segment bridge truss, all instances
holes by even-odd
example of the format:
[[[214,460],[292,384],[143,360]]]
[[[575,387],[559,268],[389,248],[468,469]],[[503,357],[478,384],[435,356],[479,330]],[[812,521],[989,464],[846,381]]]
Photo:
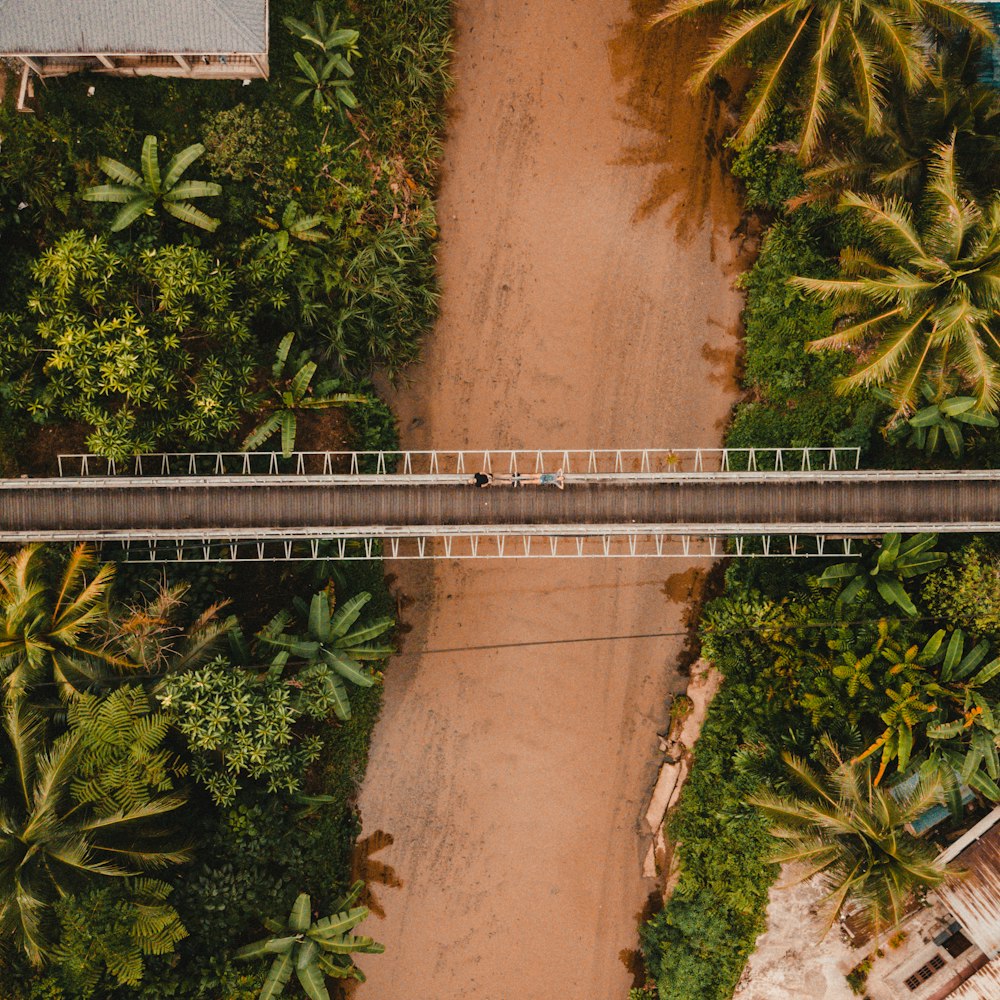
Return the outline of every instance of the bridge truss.
[[[787,473],[856,470],[860,460],[859,448],[773,448],[722,449],[686,449],[477,450],[370,452],[297,452],[286,458],[275,452],[148,453],[120,463],[90,454],[59,455],[59,474],[66,479],[105,480],[111,478],[150,479],[220,477],[230,481],[266,477],[324,479],[332,485],[393,484],[451,485],[481,471],[500,476],[525,475],[562,470],[568,482],[648,482],[662,476],[755,472]],[[522,525],[477,526],[394,526],[364,531],[330,527],[310,538],[270,531],[266,538],[206,537],[177,532],[177,537],[123,537],[103,542],[105,553],[130,562],[198,562],[392,558],[397,559],[647,558],[804,557],[853,556],[857,551],[856,539],[818,534],[697,535],[669,529],[655,530],[629,525]]]

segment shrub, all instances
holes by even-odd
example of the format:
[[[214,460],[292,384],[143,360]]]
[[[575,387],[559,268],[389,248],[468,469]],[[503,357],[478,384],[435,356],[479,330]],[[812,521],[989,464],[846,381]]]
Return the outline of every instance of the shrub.
[[[950,564],[930,574],[923,588],[923,597],[929,611],[934,615],[977,634],[994,634],[1000,632],[1000,558],[988,549],[983,539],[977,538],[953,555]]]
[[[748,297],[743,316],[746,332],[744,381],[751,397],[738,407],[726,440],[729,447],[766,446],[819,446],[836,445],[868,447],[880,405],[873,399],[862,395],[851,399],[838,396],[833,387],[834,380],[851,368],[847,358],[807,353],[805,343],[832,330],[833,314],[787,283],[794,274],[826,275],[834,273],[827,257],[840,230],[834,218],[814,209],[804,208],[774,224],[765,237],[757,264],[741,279]]]
[[[28,410],[39,423],[57,417],[79,420],[94,426],[87,445],[100,454],[119,459],[138,452],[155,450],[167,439],[206,442],[233,432],[248,401],[253,366],[249,321],[259,308],[272,299],[270,274],[249,285],[239,282],[236,272],[195,247],[179,245],[139,251],[116,251],[108,240],[75,231],[66,235],[34,265],[35,290],[28,303],[33,322],[6,317],[4,338],[0,345],[0,375],[16,386],[10,401]]]
[[[203,144],[206,148],[205,160],[215,175],[225,177],[236,182],[250,181],[255,190],[261,193],[283,186],[283,162],[289,151],[298,147],[298,133],[287,111],[273,107],[263,109],[238,106],[207,114],[202,121]]]
[[[234,803],[243,776],[263,783],[269,792],[293,793],[300,788],[305,766],[318,757],[323,743],[316,737],[301,737],[293,728],[300,713],[295,707],[296,697],[290,685],[271,673],[259,678],[245,669],[234,668],[224,657],[217,657],[201,669],[167,678],[161,698],[164,709],[171,713],[192,754],[192,776],[207,788],[218,806]]]
[[[118,985],[138,986],[143,980],[146,956],[170,954],[187,933],[174,907],[165,901],[173,890],[169,885],[154,879],[137,879],[128,888],[128,896],[123,896],[110,889],[93,890],[82,895],[67,895],[55,906],[60,925],[60,942],[55,954],[59,978],[73,997],[87,998],[97,995],[98,987],[109,979]]]
[[[123,687],[102,698],[84,693],[68,705],[68,729],[78,737],[79,757],[72,785],[73,798],[79,803],[90,805],[98,815],[109,816],[120,810],[145,805],[158,792],[170,791],[173,787],[173,778],[185,770],[172,754],[161,747],[170,726],[164,713],[151,712],[147,694],[141,688]]]
[[[789,201],[804,191],[805,185],[800,165],[787,151],[787,145],[794,137],[797,127],[795,116],[788,113],[780,113],[772,116],[748,144],[737,152],[731,167],[732,174],[743,182],[746,208],[752,209],[761,208],[782,213]]]

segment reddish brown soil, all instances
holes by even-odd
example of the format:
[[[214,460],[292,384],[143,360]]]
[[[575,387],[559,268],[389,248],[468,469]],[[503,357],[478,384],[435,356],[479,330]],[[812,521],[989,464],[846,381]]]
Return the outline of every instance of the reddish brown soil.
[[[675,447],[718,445],[736,392],[733,376],[738,347],[739,202],[719,158],[725,111],[712,95],[692,99],[682,87],[702,40],[696,29],[646,31],[650,4],[609,0],[458,0],[454,95],[440,200],[442,316],[421,365],[394,398],[407,447]],[[357,995],[376,1000],[622,1000],[631,982],[637,919],[653,886],[640,875],[647,843],[640,822],[658,762],[656,734],[666,725],[666,696],[684,683],[676,668],[684,636],[546,645],[545,641],[685,631],[687,601],[698,596],[701,578],[680,561],[593,561],[396,564],[410,634],[387,676],[386,699],[361,800],[365,834],[385,831],[395,838],[378,853],[403,885],[377,891],[386,918],[366,927],[388,950],[360,961],[370,979]]]

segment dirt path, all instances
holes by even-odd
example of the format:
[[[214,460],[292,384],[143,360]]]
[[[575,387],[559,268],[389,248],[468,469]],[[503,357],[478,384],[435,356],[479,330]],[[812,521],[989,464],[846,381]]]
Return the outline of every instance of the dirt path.
[[[693,100],[682,89],[698,39],[690,31],[642,31],[649,4],[635,10],[628,0],[459,0],[455,91],[440,203],[443,313],[422,365],[394,400],[407,447],[662,447],[718,444],[732,402],[739,298],[732,288],[737,262],[738,201],[716,157],[719,108],[713,98]],[[679,639],[641,639],[421,654],[425,650],[681,630],[698,574],[677,562],[534,561],[515,564],[396,564],[410,631],[386,681],[386,701],[361,802],[365,832],[387,831],[396,841],[377,856],[394,867],[403,887],[377,891],[387,917],[367,929],[387,945],[387,954],[362,961],[370,981],[358,994],[373,1000],[622,1000],[632,979],[627,968],[639,915],[653,886],[641,878],[640,819],[656,766],[656,733],[663,728],[665,696],[683,683],[673,668],[682,646]]]

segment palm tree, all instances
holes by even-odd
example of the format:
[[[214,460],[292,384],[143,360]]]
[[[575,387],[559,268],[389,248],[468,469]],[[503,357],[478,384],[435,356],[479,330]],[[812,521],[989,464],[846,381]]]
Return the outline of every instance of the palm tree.
[[[841,278],[794,277],[791,283],[832,304],[842,321],[833,335],[808,343],[810,350],[855,350],[860,356],[860,367],[837,383],[838,391],[845,392],[871,386],[884,386],[895,409],[889,426],[914,412],[925,384],[932,384],[935,401],[952,395],[956,381],[970,390],[979,411],[995,411],[1000,401],[1000,371],[995,356],[1000,349],[997,315],[1000,310],[1000,192],[982,204],[964,194],[955,163],[955,139],[934,149],[924,201],[919,213],[897,196],[888,199],[850,193],[843,198],[842,207],[855,209],[874,247],[872,252],[849,248],[841,254]]]
[[[935,56],[926,81],[917,93],[909,95],[899,83],[892,85],[892,97],[884,110],[881,129],[872,135],[866,128],[865,116],[851,105],[842,106],[831,124],[829,148],[805,175],[810,188],[792,201],[792,205],[820,200],[836,200],[847,190],[899,196],[908,202],[918,199],[927,182],[927,168],[931,150],[955,136],[957,157],[973,190],[988,193],[993,187],[993,165],[1000,156],[1000,96],[994,87],[978,81],[977,46],[971,43],[960,49],[949,46]]]
[[[151,214],[156,204],[162,204],[164,210],[179,220],[213,232],[219,226],[219,220],[211,217],[191,204],[191,199],[219,196],[223,188],[217,183],[193,180],[181,180],[184,173],[206,150],[200,142],[190,145],[172,157],[161,175],[156,136],[146,135],[141,156],[141,174],[116,160],[102,156],[98,158],[98,168],[116,183],[91,186],[83,192],[83,200],[123,205],[111,223],[111,232],[124,230],[143,214]]]
[[[352,953],[382,954],[385,946],[368,937],[349,933],[369,915],[367,907],[353,907],[365,884],[358,880],[346,895],[335,901],[332,914],[317,921],[312,920],[310,896],[304,892],[298,896],[285,923],[265,918],[264,923],[272,936],[246,946],[236,953],[235,958],[243,960],[274,957],[260,994],[260,1000],[269,1000],[282,994],[294,970],[302,987],[311,1000],[331,1000],[324,978],[365,980],[365,975],[353,964]]]
[[[775,863],[795,862],[807,865],[803,879],[819,876],[829,891],[826,900],[830,905],[827,930],[846,907],[850,907],[877,933],[899,922],[915,892],[942,884],[952,874],[937,860],[932,846],[905,833],[903,827],[944,798],[940,778],[922,779],[909,795],[896,795],[875,785],[868,765],[845,761],[829,739],[824,739],[825,774],[795,755],[783,753],[790,777],[801,794],[760,793],[749,800],[774,824],[771,833],[788,845],[772,856]]]
[[[388,631],[395,623],[391,617],[382,617],[368,624],[354,627],[363,609],[373,596],[367,592],[357,594],[335,610],[335,598],[332,589],[314,594],[308,607],[300,598],[295,600],[296,609],[308,622],[305,636],[283,634],[288,618],[280,614],[261,635],[262,641],[307,662],[307,667],[298,673],[299,682],[316,686],[326,702],[331,703],[337,717],[345,721],[351,719],[351,708],[345,681],[361,687],[371,687],[376,680],[362,663],[383,660],[395,651],[391,646],[375,646],[370,642]]]
[[[0,553],[0,668],[9,697],[18,697],[35,684],[55,684],[62,698],[71,697],[90,687],[96,678],[111,667],[124,668],[130,663],[94,637],[108,614],[108,596],[115,568],[108,563],[91,573],[96,561],[85,545],[76,546],[53,584],[46,550],[37,544],[22,548],[13,558]]]
[[[927,31],[943,36],[962,29],[978,40],[993,39],[988,18],[962,0],[926,0],[917,7],[906,0],[859,0],[851,5],[829,0],[672,0],[653,22],[672,21],[691,15],[719,12],[725,15],[721,33],[700,61],[690,83],[696,89],[704,87],[710,79],[739,64],[751,62],[756,78],[736,141],[742,145],[752,140],[770,115],[789,98],[797,97],[802,109],[802,124],[797,143],[802,160],[812,159],[819,147],[830,120],[846,104],[858,109],[867,134],[880,132],[889,98],[889,81],[898,78],[908,93],[917,92],[928,78]]]
[[[114,651],[119,664],[128,664],[113,675],[109,675],[106,680],[117,683],[130,681],[130,673],[137,672],[153,682],[152,691],[158,690],[167,674],[195,669],[211,658],[219,641],[236,627],[236,619],[232,616],[220,619],[220,612],[229,604],[228,600],[211,605],[187,626],[180,624],[186,596],[190,585],[185,583],[168,586],[162,582],[148,599],[113,609],[102,628],[106,648]]]
[[[75,803],[70,792],[81,750],[79,732],[66,733],[47,747],[44,718],[21,701],[7,705],[4,727],[10,747],[9,786],[0,798],[0,933],[14,938],[33,964],[41,965],[51,952],[52,905],[60,898],[109,879],[123,879],[150,870],[166,868],[189,860],[190,851],[168,847],[162,819],[185,802],[181,795],[159,795],[140,805],[101,815]]]
[[[296,369],[292,376],[286,375],[289,353],[295,334],[290,332],[280,341],[272,371],[271,387],[278,406],[246,436],[241,447],[245,451],[257,448],[280,429],[283,456],[287,458],[293,453],[297,426],[296,410],[321,409],[353,403],[367,403],[368,399],[363,395],[330,391],[337,385],[336,380],[327,380],[316,385],[316,395],[312,395],[311,382],[318,366],[309,359],[308,352],[303,352],[291,366]]]

